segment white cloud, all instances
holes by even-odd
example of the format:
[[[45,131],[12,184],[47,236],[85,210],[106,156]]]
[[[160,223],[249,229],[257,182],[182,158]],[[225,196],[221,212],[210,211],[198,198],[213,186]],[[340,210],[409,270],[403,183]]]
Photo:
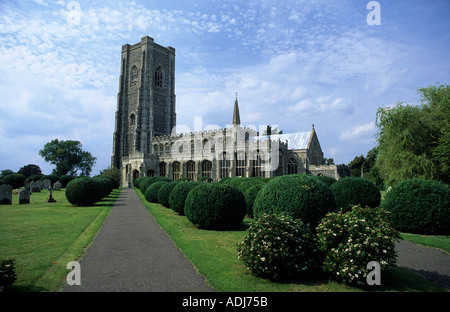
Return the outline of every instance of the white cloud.
[[[370,122],[364,124],[352,127],[352,128],[341,131],[339,139],[340,138],[341,140],[350,141],[364,139],[368,139],[370,136],[372,141],[373,140],[373,136],[375,133],[376,127],[375,129],[375,124],[374,122]]]

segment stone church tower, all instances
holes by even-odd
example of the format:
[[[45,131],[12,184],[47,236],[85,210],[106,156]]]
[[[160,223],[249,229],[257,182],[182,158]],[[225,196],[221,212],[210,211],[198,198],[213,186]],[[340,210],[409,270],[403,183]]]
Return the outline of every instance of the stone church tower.
[[[115,119],[115,130],[113,136],[113,145],[112,166],[120,169],[124,167],[123,161],[133,155],[144,158],[152,154],[152,140],[153,136],[169,135],[176,124],[175,98],[175,49],[171,47],[164,47],[155,43],[153,38],[146,36],[139,43],[132,45],[126,44],[122,46],[121,66],[119,90],[117,97],[117,109]]]

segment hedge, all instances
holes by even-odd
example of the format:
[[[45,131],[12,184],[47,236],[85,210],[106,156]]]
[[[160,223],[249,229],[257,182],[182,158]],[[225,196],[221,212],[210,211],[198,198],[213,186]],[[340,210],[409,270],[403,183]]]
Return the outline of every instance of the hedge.
[[[160,204],[168,208],[170,208],[169,198],[172,191],[175,186],[181,182],[175,181],[171,181],[173,182],[168,182],[160,187],[157,195],[158,201]]]
[[[147,201],[153,203],[158,203],[158,192],[161,187],[167,183],[170,183],[167,181],[158,181],[160,182],[155,182],[150,184],[146,189],[145,194],[144,194]]]
[[[400,231],[419,234],[442,235],[450,235],[450,187],[442,182],[429,180],[417,179],[402,182],[395,186],[387,193],[381,207],[391,212],[391,222],[394,227]]]
[[[345,177],[331,185],[331,190],[333,191],[338,209],[342,209],[345,211],[349,211],[352,206],[359,205],[363,207],[379,207],[381,200],[381,193],[374,183],[366,179],[355,177]]]
[[[175,186],[170,194],[169,199],[169,204],[170,208],[179,214],[184,215],[184,210],[186,198],[191,190],[200,184],[199,182],[188,181],[186,182],[181,182],[179,183]]]
[[[246,206],[244,196],[240,190],[232,186],[220,183],[200,183],[198,186],[191,190],[186,198],[184,212],[189,221],[200,228],[209,229],[231,229],[240,226],[246,214]]]
[[[258,218],[264,214],[275,214],[284,213],[289,215],[296,219],[301,219],[303,223],[308,224],[312,227],[315,228],[321,219],[329,212],[337,211],[333,193],[327,185],[314,177],[302,174],[294,174],[277,177],[270,180],[259,192],[255,199],[253,209],[254,217]]]

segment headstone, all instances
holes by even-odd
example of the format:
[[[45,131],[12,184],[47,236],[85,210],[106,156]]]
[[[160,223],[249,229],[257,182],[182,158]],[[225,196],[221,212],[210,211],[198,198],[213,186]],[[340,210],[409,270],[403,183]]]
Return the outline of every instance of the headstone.
[[[39,192],[41,191],[41,187],[40,189],[38,182],[32,181],[30,184],[30,191],[33,192]]]
[[[3,184],[5,185],[0,186],[0,204],[6,204],[8,205],[12,204],[12,187],[9,185]]]
[[[49,190],[49,197],[46,202],[49,203],[53,203],[57,201],[52,197],[52,192],[53,190],[51,186],[50,186],[48,190]]]
[[[51,181],[49,179],[45,179],[43,182],[43,187],[42,189],[48,190],[49,188],[50,186],[51,188]]]
[[[44,188],[44,186],[43,181],[37,181],[39,187],[42,191]]]
[[[19,191],[18,195],[19,199],[19,204],[29,204],[30,202],[30,191],[29,191],[25,189],[20,191]]]
[[[30,186],[30,182],[26,182],[25,185],[25,189],[29,191],[31,191]]]
[[[61,182],[59,181],[58,181],[54,183],[53,188],[54,190],[59,191],[61,190],[62,186]]]

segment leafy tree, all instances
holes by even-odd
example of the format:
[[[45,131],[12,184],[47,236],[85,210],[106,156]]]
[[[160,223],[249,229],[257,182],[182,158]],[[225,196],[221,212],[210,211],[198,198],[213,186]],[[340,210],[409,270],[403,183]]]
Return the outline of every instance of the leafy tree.
[[[0,172],[0,178],[3,178],[7,176],[8,175],[13,174],[15,173],[11,170],[9,169],[5,169],[1,171]]]
[[[418,92],[421,96],[421,105],[411,105],[403,103],[398,103],[393,107],[383,107],[378,109],[376,125],[378,129],[377,135],[378,147],[378,156],[376,162],[381,177],[390,185],[395,185],[401,181],[415,178],[432,179],[440,180],[449,183],[450,175],[450,85],[437,85],[419,89]]]
[[[82,145],[79,141],[67,140],[65,141],[56,139],[46,143],[43,149],[39,151],[39,155],[44,158],[44,160],[56,166],[52,173],[59,176],[66,175],[76,175],[79,170],[81,174],[88,177],[96,161],[96,158],[86,151],[82,151]]]
[[[24,166],[19,169],[18,173],[23,175],[27,178],[33,175],[41,175],[42,173],[41,168],[37,165],[33,164],[29,164],[25,166]]]
[[[348,166],[350,169],[350,175],[353,177],[361,177],[361,169],[365,161],[365,159],[363,155],[359,155],[361,156],[356,156],[348,165]]]

